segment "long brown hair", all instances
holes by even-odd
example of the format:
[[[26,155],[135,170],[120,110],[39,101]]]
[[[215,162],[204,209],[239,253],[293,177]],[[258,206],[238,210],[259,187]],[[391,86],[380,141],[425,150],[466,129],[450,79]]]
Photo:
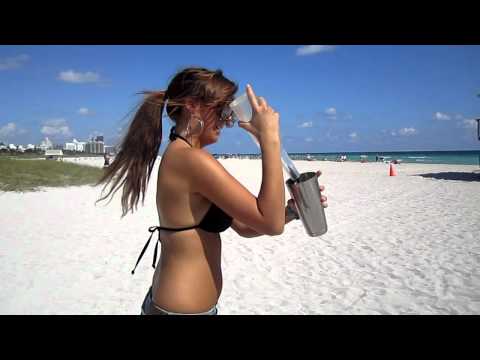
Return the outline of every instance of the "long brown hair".
[[[126,134],[121,143],[119,152],[110,166],[104,170],[106,171],[96,185],[105,184],[101,192],[111,183],[108,193],[100,198],[97,202],[104,200],[112,196],[123,186],[121,201],[122,207],[122,216],[137,209],[141,193],[143,205],[148,182],[157,158],[162,138],[162,114],[166,102],[166,114],[175,122],[181,117],[187,100],[198,102],[206,108],[212,109],[230,102],[238,88],[236,84],[225,77],[221,70],[212,71],[204,68],[196,68],[192,67],[180,71],[172,79],[166,90],[162,91],[144,91],[140,93],[145,96],[133,118]]]

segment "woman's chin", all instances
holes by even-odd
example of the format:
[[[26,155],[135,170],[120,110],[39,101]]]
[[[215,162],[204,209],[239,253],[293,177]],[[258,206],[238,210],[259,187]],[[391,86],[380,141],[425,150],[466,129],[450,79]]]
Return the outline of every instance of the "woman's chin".
[[[212,138],[216,140],[214,141],[218,141],[218,140],[221,134],[221,131],[219,130],[215,130],[217,131],[213,132]]]
[[[205,146],[218,142],[220,135],[219,133],[213,133],[208,136],[209,137],[204,138],[204,141],[201,142],[205,144],[204,146]]]

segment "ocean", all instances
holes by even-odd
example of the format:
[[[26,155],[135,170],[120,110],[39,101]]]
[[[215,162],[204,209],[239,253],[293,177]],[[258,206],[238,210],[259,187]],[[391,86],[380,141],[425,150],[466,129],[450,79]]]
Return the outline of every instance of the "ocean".
[[[292,160],[320,160],[335,161],[343,155],[346,155],[348,161],[360,162],[361,161],[375,162],[378,155],[380,161],[389,162],[395,160],[405,163],[434,164],[451,164],[476,165],[480,165],[480,150],[473,150],[471,151],[417,151],[395,152],[359,152],[325,153],[288,153]],[[220,154],[216,156],[219,157],[259,158],[260,154]]]

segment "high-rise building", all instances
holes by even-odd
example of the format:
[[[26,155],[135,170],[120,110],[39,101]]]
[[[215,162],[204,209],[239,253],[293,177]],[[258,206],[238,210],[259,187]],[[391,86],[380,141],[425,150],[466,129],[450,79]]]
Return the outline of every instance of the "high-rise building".
[[[92,140],[86,143],[84,149],[85,147],[85,152],[89,153],[100,154],[104,153],[104,145],[103,141],[97,141],[92,139]]]

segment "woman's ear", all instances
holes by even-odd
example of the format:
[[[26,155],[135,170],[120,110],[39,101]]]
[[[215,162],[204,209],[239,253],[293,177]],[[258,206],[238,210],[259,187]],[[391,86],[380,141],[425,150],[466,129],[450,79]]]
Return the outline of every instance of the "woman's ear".
[[[195,114],[199,113],[200,109],[200,105],[192,100],[191,99],[187,99],[185,103],[185,109],[191,114]]]

